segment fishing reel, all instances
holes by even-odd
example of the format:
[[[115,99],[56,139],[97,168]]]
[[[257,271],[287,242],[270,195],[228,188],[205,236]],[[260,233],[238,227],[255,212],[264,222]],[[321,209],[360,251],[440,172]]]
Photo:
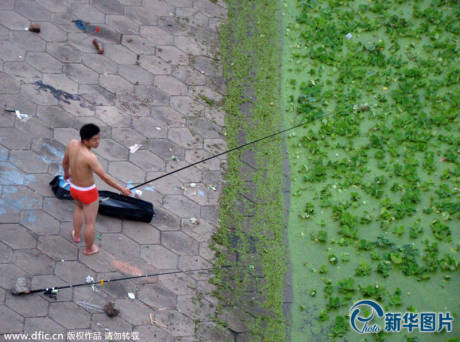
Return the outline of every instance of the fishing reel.
[[[49,298],[53,299],[57,299],[57,295],[59,291],[53,287],[54,288],[46,288],[43,294],[48,296]]]

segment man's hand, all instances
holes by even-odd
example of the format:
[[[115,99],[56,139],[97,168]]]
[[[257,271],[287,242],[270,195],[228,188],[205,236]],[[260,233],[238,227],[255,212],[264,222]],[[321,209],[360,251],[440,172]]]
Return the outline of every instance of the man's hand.
[[[130,190],[127,188],[123,188],[121,192],[123,195],[127,196],[131,196],[132,194],[131,190]]]
[[[71,179],[71,177],[70,173],[65,171],[64,174],[64,180],[66,180],[67,181],[70,177]]]

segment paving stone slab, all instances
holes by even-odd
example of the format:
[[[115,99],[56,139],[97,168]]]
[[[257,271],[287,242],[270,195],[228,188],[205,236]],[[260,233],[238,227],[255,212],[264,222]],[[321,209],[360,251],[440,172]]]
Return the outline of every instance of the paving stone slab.
[[[167,32],[172,35],[182,35],[187,33],[189,29],[188,25],[187,25],[183,22],[177,18],[177,14],[175,17],[171,16],[167,17],[164,16],[159,18],[158,24],[158,28],[162,29],[163,31]],[[177,12],[180,9],[176,9]]]
[[[168,138],[177,144],[183,147],[190,148],[198,148],[202,146],[203,140],[200,135],[192,135],[188,128],[170,128],[168,131]]]
[[[99,79],[99,83],[100,85],[108,90],[113,93],[132,92],[133,86],[127,81],[121,77],[117,75],[101,75]]]
[[[154,13],[158,16],[169,16],[173,14],[174,14],[174,6],[173,6],[165,1],[160,2],[155,0],[144,0],[144,5],[145,9],[149,12]]]
[[[107,24],[111,26],[115,31],[125,34],[135,34],[139,32],[139,24],[135,21],[126,17],[127,16],[121,15],[108,15],[106,18]]]
[[[100,74],[115,74],[118,68],[116,63],[103,55],[95,54],[84,54],[82,57],[83,64]]]
[[[17,278],[26,276],[26,273],[15,265],[11,264],[0,264],[0,272],[2,275],[2,277],[0,277],[0,287],[6,290],[11,290],[16,283]],[[1,319],[0,322],[4,321],[4,316],[0,314]],[[1,305],[0,308],[2,307]]]
[[[13,254],[13,250],[8,246],[5,244],[0,242],[0,263],[2,263],[6,264],[10,262]]]
[[[117,143],[111,139],[101,139],[100,144],[95,152],[103,157],[109,161],[120,161],[128,159],[129,152],[127,148]]]
[[[104,55],[108,58],[119,64],[129,64],[134,65],[137,59],[137,58],[136,54],[131,51],[127,48],[121,45],[108,45],[105,50]]]
[[[117,178],[126,183],[141,183],[145,181],[145,172],[141,169],[133,164],[125,161],[119,162],[111,162],[109,167],[109,171],[112,176]]]
[[[158,16],[157,12],[153,11],[147,11],[142,7],[127,7],[125,10],[125,15],[130,18],[134,19],[140,23],[146,25],[156,25],[158,21]]]
[[[189,66],[176,66],[172,74],[174,77],[180,80],[187,85],[193,86],[206,85],[208,81],[208,78],[203,74],[197,70]]]
[[[136,65],[120,65],[118,71],[120,75],[121,76],[126,80],[133,84],[152,84],[153,82],[153,75],[150,73],[146,72],[146,70]]]
[[[136,301],[129,299],[119,299],[115,301],[115,306],[121,308],[120,313],[120,317],[126,321],[134,325],[145,325],[150,324],[150,314],[154,312],[152,309],[136,300]]]
[[[1,10],[12,9],[14,8],[14,0],[5,0],[0,3],[0,8]]]
[[[61,279],[65,282],[71,285],[74,284],[85,283],[87,276],[95,278],[95,274],[90,268],[78,261],[65,261],[63,262],[57,262],[55,269],[55,275]]]
[[[76,129],[72,128],[55,128],[54,131],[54,139],[60,143],[65,146],[73,139],[75,139],[80,140],[80,136],[78,131]]]
[[[190,96],[171,96],[170,103],[171,101],[171,107],[177,111],[183,114],[187,117],[197,116],[201,116],[203,111],[204,111],[205,107],[204,105],[198,102],[193,100]]]
[[[164,105],[169,105],[169,94],[163,90],[153,86],[147,85],[135,85],[134,89],[135,96],[142,102],[147,105],[155,105],[159,106]]]
[[[199,248],[199,255],[208,261],[212,263],[215,258],[215,253],[209,246],[208,242],[201,242]]]
[[[140,66],[151,73],[157,75],[167,75],[171,74],[172,70],[171,65],[164,60],[159,57],[151,55],[142,55],[139,60]]]
[[[209,152],[203,149],[191,149],[186,151],[185,160],[189,163],[194,163],[203,160],[212,156]],[[223,161],[217,158],[213,158],[215,159],[210,159],[206,161],[196,165],[197,168],[203,169],[216,170],[216,171],[221,169]]]
[[[16,120],[15,125],[24,139],[27,140],[27,138],[40,138],[38,137],[47,138],[51,138],[53,131],[48,127],[43,124],[38,118],[34,117],[30,117],[26,122],[20,120]],[[34,114],[29,114],[32,115]]]
[[[122,45],[126,47],[130,50],[139,55],[151,55],[155,54],[156,46],[155,42],[150,41],[141,36],[132,34],[123,35]]]
[[[179,230],[180,228],[180,218],[176,215],[170,212],[169,212],[162,207],[158,208],[156,208],[156,214],[155,219],[153,223],[154,226],[162,231],[169,230]]]
[[[166,138],[168,129],[166,123],[159,118],[149,117],[142,117],[133,120],[133,127],[144,136],[150,139],[162,138]]]
[[[74,303],[70,302],[65,302],[61,303],[51,303],[49,310],[49,317],[61,325],[68,329],[82,329],[90,327],[90,320],[91,316],[83,309],[79,306]]]
[[[132,325],[119,316],[114,317],[110,318],[104,313],[100,314],[94,314],[92,319],[91,328],[94,331],[98,331],[102,332],[104,337],[105,331],[120,332],[132,332]],[[142,341],[142,335],[140,335],[140,341]],[[115,308],[119,308],[116,305]]]
[[[160,234],[159,230],[155,228],[148,224],[143,224],[138,222],[128,221],[123,221],[123,234],[124,234],[137,243],[141,245],[146,244],[160,244]]]
[[[36,239],[30,233],[27,229],[22,226],[18,224],[0,224],[0,239],[3,243],[7,245],[13,249],[26,249],[35,248],[36,244]]]
[[[138,293],[137,298],[144,303],[156,309],[172,309],[176,307],[177,303],[176,297],[175,293],[171,291],[167,288],[161,284],[156,283],[154,284],[148,284],[143,286]]]
[[[4,26],[2,25],[0,25],[0,40],[8,40],[10,32],[10,30]]]
[[[105,14],[99,10],[94,7],[91,6],[83,3],[76,3],[74,2],[71,6],[73,16],[76,18],[84,18],[84,20],[93,24],[104,24],[105,22]]]
[[[53,128],[65,128],[71,126],[73,126],[75,118],[69,112],[65,111],[62,107],[56,106],[38,106],[37,111],[37,116],[40,121],[48,127]],[[43,156],[39,157],[43,159]]]
[[[81,64],[72,64],[66,63],[63,67],[63,71],[66,76],[75,81],[82,84],[97,84],[99,78],[98,74],[89,68]]]
[[[117,0],[101,0],[95,3],[94,2],[94,6],[98,8],[102,12],[106,14],[123,14],[124,12],[124,6]]]
[[[42,79],[42,73],[37,70],[24,61],[16,62],[5,62],[3,68],[4,71],[15,78],[26,83],[32,83]]]
[[[27,187],[33,190],[33,191],[41,196],[47,197],[54,196],[49,185],[49,183],[54,177],[54,175],[52,176],[48,174],[39,174],[35,175],[26,175],[26,177],[32,177],[32,179],[26,181]]]
[[[31,318],[25,318],[24,333],[31,334],[40,331],[45,332],[49,334],[63,334],[64,337],[67,330],[61,326],[54,321],[47,317],[35,317]]]
[[[22,30],[29,25],[29,20],[13,11],[0,11],[0,21],[2,25],[12,30]]]
[[[97,106],[96,109],[96,117],[112,127],[124,127],[126,128],[131,127],[131,117],[123,112],[120,111],[117,107],[113,106]]]
[[[175,310],[164,310],[162,311],[157,311],[155,314],[155,319],[167,326],[167,330],[170,332],[172,336],[189,336],[194,334],[195,327],[194,326],[194,321],[186,316]]]
[[[60,227],[60,222],[53,217],[42,210],[22,210],[20,223],[25,227],[29,229],[32,233],[40,235],[46,235],[50,234],[54,235],[59,233]]]
[[[187,275],[182,273],[177,274],[165,275],[159,276],[159,280],[161,284],[162,284],[171,291],[178,295],[190,295],[195,293],[197,285],[195,280]]]
[[[52,12],[58,13],[65,12],[70,8],[70,0],[37,0],[38,3],[49,11]]]
[[[0,59],[3,61],[24,61],[26,57],[26,52],[23,48],[16,44],[9,41],[0,41]]]
[[[10,162],[16,166],[20,169],[25,172],[32,173],[42,173],[46,172],[48,168],[48,164],[43,161],[39,155],[31,151],[10,151]]]
[[[94,106],[105,106],[112,105],[115,103],[118,96],[110,92],[106,89],[98,85],[89,85],[81,84],[79,87],[79,93],[86,102],[82,106],[82,103],[73,101],[77,106],[77,116],[78,114],[78,110],[85,109],[88,111],[93,111],[93,112],[85,115],[81,114],[83,116],[89,116],[94,114]],[[65,106],[67,109],[68,105]]]
[[[192,237],[199,242],[204,242],[209,241],[213,234],[214,230],[214,226],[210,225],[207,221],[203,220],[199,220],[199,224],[195,224],[191,223],[189,219],[182,219],[182,231],[186,234]]]
[[[59,236],[49,235],[45,236],[40,236],[38,240],[38,244],[37,248],[47,255],[54,259],[58,261],[64,260],[67,261],[76,260],[78,255],[78,249],[76,245],[69,242]]]
[[[177,298],[177,310],[195,321],[208,321],[212,320],[214,316],[215,308],[213,304],[202,298],[198,298],[194,295],[184,295]]]
[[[0,305],[0,317],[3,317],[0,321],[0,331],[3,333],[19,333],[23,331],[24,318],[15,312],[4,305]]]
[[[45,21],[50,19],[50,12],[45,8],[40,5],[35,1],[23,0],[15,0],[15,12],[33,21]]]
[[[6,294],[6,304],[8,307],[24,317],[40,317],[47,316],[48,312],[48,305],[49,305],[47,301],[38,296],[31,296],[27,297],[17,296],[13,296],[10,294]]]
[[[27,250],[16,250],[13,255],[12,262],[19,267],[29,274],[40,275],[46,275],[53,274],[55,264],[53,260],[46,255],[42,253],[37,249],[31,249]]]
[[[154,154],[146,150],[140,150],[135,153],[129,155],[129,160],[131,162],[147,172],[154,171],[160,171],[164,170],[165,164],[163,160]]]
[[[146,260],[146,262],[160,269],[173,269],[177,267],[177,263],[178,259],[177,255],[171,251],[160,245],[142,245],[141,248],[141,257]]]
[[[3,72],[0,72],[0,93],[5,94],[14,94],[19,92],[19,82],[18,82],[12,77],[8,74]]]
[[[169,210],[180,216],[184,218],[196,217],[200,217],[200,206],[194,202],[184,196],[180,195],[167,195],[164,200],[164,205],[165,209]]]
[[[41,27],[40,38],[48,42],[56,43],[57,42],[63,42],[67,40],[67,34],[62,28],[55,25],[49,22],[41,22],[40,25]],[[75,26],[72,22],[71,25]]]
[[[165,231],[161,233],[161,244],[169,249],[179,255],[198,255],[198,250],[199,246],[198,242],[191,237],[179,231]]]
[[[167,123],[168,127],[183,127],[186,121],[184,115],[175,110],[168,106],[153,106],[151,110],[151,115],[153,118]]]
[[[198,323],[197,335],[198,338],[216,342],[234,342],[234,337],[229,330],[224,330],[223,328],[219,327],[214,323],[210,322]]]
[[[206,55],[207,53],[207,46],[195,38],[187,36],[177,36],[174,40],[175,45],[181,50],[189,54],[198,56],[199,55]]]
[[[166,76],[160,75],[162,76],[156,76],[154,80],[154,84],[157,88],[170,95],[185,95],[189,92],[188,91],[187,85],[182,82],[174,77],[170,76]]]
[[[46,41],[42,39],[39,35],[27,31],[21,30],[23,31],[13,31],[12,36],[12,40],[27,51],[45,52],[46,47]]]
[[[138,326],[134,328],[134,331],[138,332],[140,340],[150,341],[173,342],[174,342],[173,338],[167,331],[160,327],[148,325],[144,325],[142,326]]]
[[[156,55],[161,58],[169,64],[174,65],[187,65],[189,62],[187,54],[173,46],[162,45],[157,47],[157,51]]]
[[[32,52],[27,54],[26,61],[38,70],[45,73],[60,73],[62,70],[62,64],[56,59],[47,53],[36,52]]]
[[[123,259],[128,259],[134,257],[138,257],[140,254],[139,249],[139,245],[132,240],[123,235],[119,234],[103,234],[99,243],[101,247],[109,251],[113,255],[118,258]]]
[[[82,52],[75,46],[71,44],[65,43],[47,43],[47,52],[54,57],[60,61],[64,63],[80,63],[82,59]]]

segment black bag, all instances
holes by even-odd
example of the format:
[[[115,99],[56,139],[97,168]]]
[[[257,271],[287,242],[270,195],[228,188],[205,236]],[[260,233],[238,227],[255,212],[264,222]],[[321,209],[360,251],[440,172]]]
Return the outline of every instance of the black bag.
[[[65,182],[64,178],[58,175],[53,178],[53,180],[49,183],[53,192],[58,199],[69,200],[73,200],[73,199],[70,193],[70,184]]]
[[[126,196],[109,191],[99,191],[99,213],[108,216],[124,219],[150,223],[154,215],[155,215],[153,205],[152,203],[135,198]],[[65,182],[62,176],[57,175],[50,183],[53,192],[58,199],[69,200],[73,199],[70,193],[70,184]]]
[[[109,191],[99,191],[99,213],[109,216],[116,217],[124,219],[149,223],[155,215],[153,205],[152,203],[135,198],[126,196]]]

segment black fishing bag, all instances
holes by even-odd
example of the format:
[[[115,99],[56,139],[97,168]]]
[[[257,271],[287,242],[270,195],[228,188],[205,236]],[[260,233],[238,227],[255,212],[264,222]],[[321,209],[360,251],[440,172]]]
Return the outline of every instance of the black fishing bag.
[[[99,191],[99,213],[108,216],[129,220],[145,222],[150,222],[155,214],[154,211],[153,204],[143,200],[118,194],[110,191]],[[57,175],[50,183],[53,192],[58,199],[69,200],[73,199],[70,193],[70,184],[65,182],[62,176]]]
[[[155,215],[153,205],[152,203],[139,199],[122,195],[109,191],[99,191],[99,213],[105,215],[130,220],[150,223],[154,215]]]

